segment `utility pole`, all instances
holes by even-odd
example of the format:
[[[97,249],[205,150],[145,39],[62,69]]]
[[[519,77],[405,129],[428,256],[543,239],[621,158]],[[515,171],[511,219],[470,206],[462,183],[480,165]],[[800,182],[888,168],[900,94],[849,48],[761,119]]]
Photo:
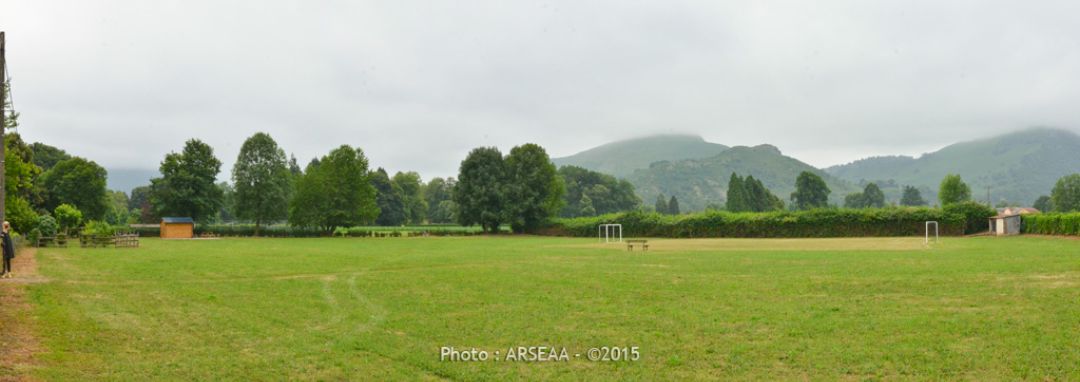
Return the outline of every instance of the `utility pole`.
[[[5,110],[7,98],[7,79],[5,41],[5,33],[0,30],[0,223],[6,220],[5,211],[6,213],[6,190],[4,182],[6,177],[5,158],[6,158],[5,147],[5,134],[4,129],[6,122],[5,116],[6,110]]]

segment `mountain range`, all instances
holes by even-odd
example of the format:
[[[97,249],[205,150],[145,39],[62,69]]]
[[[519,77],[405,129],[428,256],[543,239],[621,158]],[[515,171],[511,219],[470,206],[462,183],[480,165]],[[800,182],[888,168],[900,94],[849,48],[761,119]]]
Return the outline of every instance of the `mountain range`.
[[[659,194],[677,197],[684,211],[700,210],[711,204],[722,205],[725,199],[727,183],[732,172],[757,177],[775,194],[787,202],[796,178],[801,171],[812,171],[823,177],[832,191],[831,202],[839,205],[847,194],[860,191],[865,184],[873,181],[885,192],[888,202],[898,202],[903,186],[915,186],[931,204],[936,203],[936,189],[946,174],[959,174],[972,189],[972,197],[977,200],[1028,206],[1040,195],[1046,195],[1061,176],[1080,172],[1080,136],[1070,131],[1047,128],[1032,128],[994,137],[958,143],[918,157],[902,156],[882,156],[866,158],[842,165],[819,169],[786,155],[772,145],[730,147],[708,142],[699,136],[667,135],[640,138],[610,143],[566,157],[552,159],[558,165],[575,165],[630,180],[643,201],[650,205]]]

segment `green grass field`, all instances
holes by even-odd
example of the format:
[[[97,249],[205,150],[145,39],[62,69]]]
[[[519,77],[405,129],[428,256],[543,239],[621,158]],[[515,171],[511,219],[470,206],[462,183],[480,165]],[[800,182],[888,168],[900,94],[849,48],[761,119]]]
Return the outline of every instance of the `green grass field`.
[[[1080,380],[1080,241],[1053,237],[948,238],[928,249],[919,238],[857,239],[783,239],[651,240],[652,251],[644,254],[586,239],[526,237],[449,237],[396,239],[237,239],[178,241],[145,240],[139,249],[43,249],[37,254],[39,272],[48,281],[28,285],[36,332],[44,350],[32,375],[47,380],[283,380],[403,379],[506,380],[869,379]],[[438,357],[442,345],[504,352],[509,347],[546,345],[583,354],[566,362],[443,362]],[[636,362],[591,362],[584,358],[589,347],[638,346],[642,357]]]

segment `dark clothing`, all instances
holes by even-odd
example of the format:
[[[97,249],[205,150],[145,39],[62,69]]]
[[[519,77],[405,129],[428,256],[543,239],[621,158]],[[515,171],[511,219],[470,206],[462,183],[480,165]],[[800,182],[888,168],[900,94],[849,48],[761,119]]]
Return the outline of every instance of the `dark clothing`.
[[[2,246],[4,260],[5,259],[15,258],[15,251],[14,246],[11,239],[10,234],[6,233],[2,233]]]
[[[5,256],[3,259],[3,269],[2,274],[7,274],[11,272],[11,258]]]

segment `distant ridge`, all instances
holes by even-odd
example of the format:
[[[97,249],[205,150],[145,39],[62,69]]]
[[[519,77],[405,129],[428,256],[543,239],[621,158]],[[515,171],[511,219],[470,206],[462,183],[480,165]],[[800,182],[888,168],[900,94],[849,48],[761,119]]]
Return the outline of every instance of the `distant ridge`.
[[[849,193],[858,191],[852,184],[832,176],[810,165],[785,155],[775,146],[765,144],[752,147],[736,146],[710,157],[653,163],[649,168],[636,171],[627,178],[634,184],[638,194],[647,205],[652,205],[658,194],[677,197],[684,211],[696,211],[705,209],[709,204],[723,205],[726,199],[727,186],[732,172],[743,176],[750,175],[762,181],[765,186],[787,204],[794,189],[797,176],[804,171],[810,171],[823,177],[831,190],[830,199],[831,203],[838,203]]]
[[[837,177],[856,183],[876,182],[886,193],[887,198],[894,200],[898,198],[902,186],[911,185],[922,189],[924,198],[932,203],[936,202],[936,192],[941,179],[948,173],[958,174],[971,186],[973,199],[986,202],[988,188],[991,203],[1005,202],[1012,205],[1030,206],[1039,195],[1048,195],[1055,182],[1062,176],[1080,172],[1080,136],[1070,131],[1051,128],[1031,128],[988,138],[953,144],[935,152],[925,154],[917,158],[902,156],[886,156],[866,158],[851,163],[827,168],[827,172]]]
[[[652,162],[702,158],[713,156],[729,148],[724,145],[705,141],[702,137],[696,135],[678,134],[664,134],[617,141],[599,146],[565,157],[552,159],[557,166],[572,165],[621,177],[629,175],[638,169],[647,169]]]

